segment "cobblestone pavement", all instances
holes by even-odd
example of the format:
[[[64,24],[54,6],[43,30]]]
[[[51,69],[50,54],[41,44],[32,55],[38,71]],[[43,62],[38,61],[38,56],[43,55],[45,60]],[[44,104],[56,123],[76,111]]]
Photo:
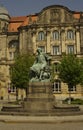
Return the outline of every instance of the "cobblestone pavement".
[[[6,123],[0,122],[0,130],[83,130],[83,122],[75,123],[60,123],[56,124],[52,123],[48,124],[49,123],[20,123],[22,124],[16,123]]]

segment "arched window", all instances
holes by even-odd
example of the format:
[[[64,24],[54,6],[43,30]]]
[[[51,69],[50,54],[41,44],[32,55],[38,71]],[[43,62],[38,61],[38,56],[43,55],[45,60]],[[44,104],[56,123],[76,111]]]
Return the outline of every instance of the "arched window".
[[[56,93],[61,92],[61,81],[57,79],[58,80],[54,80],[56,81],[53,83],[53,92]]]
[[[10,43],[8,44],[9,54],[9,58],[10,60],[14,60],[15,57],[18,51],[19,43],[18,41],[14,40],[10,41]]]
[[[10,42],[8,46],[10,48],[15,48],[13,47],[18,48],[18,43],[19,45],[18,41],[13,40],[13,41]]]
[[[67,35],[67,39],[73,40],[74,38],[74,32],[72,30],[68,30]]]
[[[53,40],[59,40],[59,32],[58,31],[54,31],[53,34]]]
[[[45,39],[45,36],[43,31],[40,31],[38,34],[38,40],[41,41]]]

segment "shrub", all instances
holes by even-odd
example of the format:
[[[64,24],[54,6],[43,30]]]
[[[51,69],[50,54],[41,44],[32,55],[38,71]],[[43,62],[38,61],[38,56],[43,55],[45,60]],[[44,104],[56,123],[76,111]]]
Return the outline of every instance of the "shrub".
[[[83,105],[83,100],[81,99],[75,99],[71,97],[71,104],[82,105]],[[63,102],[64,103],[68,103],[69,99],[70,98],[66,98]]]
[[[68,102],[70,99],[68,98],[67,98],[62,102],[64,103],[68,103]],[[71,102],[75,99],[71,97],[71,98]]]
[[[72,101],[72,105],[73,104],[83,105],[83,100],[81,99],[75,99]]]

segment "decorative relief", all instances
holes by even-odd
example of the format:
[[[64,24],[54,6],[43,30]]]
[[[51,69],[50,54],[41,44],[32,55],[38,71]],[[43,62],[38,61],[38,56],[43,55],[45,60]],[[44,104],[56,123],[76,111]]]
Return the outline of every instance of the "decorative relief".
[[[38,22],[41,23],[46,23],[47,20],[46,13],[45,11],[44,13],[40,14],[38,18]]]
[[[51,12],[51,21],[52,23],[59,22],[60,22],[60,9],[52,9]]]
[[[66,11],[65,12],[65,22],[71,22],[72,24],[73,18],[73,17],[72,13],[70,13]]]
[[[48,24],[53,23],[51,24],[62,23],[71,23],[75,21],[76,21],[76,20],[73,15],[72,11],[68,11],[68,10],[61,8],[57,8],[59,7],[55,8],[52,8],[47,10],[40,13],[38,17],[38,21],[36,22],[43,24]]]

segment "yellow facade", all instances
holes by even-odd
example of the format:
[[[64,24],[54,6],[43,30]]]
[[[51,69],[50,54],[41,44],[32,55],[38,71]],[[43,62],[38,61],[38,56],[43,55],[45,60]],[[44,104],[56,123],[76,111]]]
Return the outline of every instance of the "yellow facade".
[[[77,57],[82,58],[83,56],[83,12],[77,12],[69,10],[67,7],[57,5],[53,5],[53,6],[46,7],[36,14],[28,16],[16,17],[12,17],[8,14],[7,10],[0,12],[0,98],[5,100],[9,98],[14,101],[16,95],[16,91],[14,87],[13,89],[11,85],[10,75],[10,71],[11,65],[15,64],[14,63],[14,59],[15,55],[18,51],[21,53],[25,53],[29,51],[35,54],[38,47],[41,47],[43,51],[44,51],[49,54],[52,58],[52,63],[56,66],[60,61],[63,54],[67,54],[73,52]],[[64,83],[62,83],[58,77],[58,73],[56,69],[55,71],[55,81],[53,87],[53,93],[57,99],[63,99],[67,98],[69,93],[68,86]],[[77,85],[79,86],[75,86],[73,87],[71,92],[71,96],[75,98],[82,98],[83,94],[82,86]],[[24,90],[19,90],[19,100],[21,97],[25,98],[25,94]],[[8,93],[10,90],[11,89],[11,93]]]

